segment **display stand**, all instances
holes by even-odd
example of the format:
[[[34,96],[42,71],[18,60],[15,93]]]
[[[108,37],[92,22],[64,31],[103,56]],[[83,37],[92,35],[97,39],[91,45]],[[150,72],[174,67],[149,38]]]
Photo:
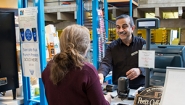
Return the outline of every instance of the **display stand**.
[[[137,19],[136,22],[137,25],[136,26],[137,29],[146,29],[147,33],[146,38],[146,50],[150,50],[151,37],[150,30],[151,29],[155,29],[159,28],[160,23],[158,18],[139,18],[141,19]],[[150,85],[150,69],[149,68],[145,68],[145,74],[146,72],[145,79],[145,88],[148,88]]]

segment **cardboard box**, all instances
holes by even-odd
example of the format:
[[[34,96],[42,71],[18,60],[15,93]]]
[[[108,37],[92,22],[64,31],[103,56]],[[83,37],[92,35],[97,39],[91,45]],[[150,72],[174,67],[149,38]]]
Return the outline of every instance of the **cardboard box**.
[[[185,45],[185,42],[181,42],[180,45]]]
[[[181,33],[180,42],[185,42],[185,29],[181,29]]]
[[[181,38],[180,42],[185,42],[185,35],[182,35]]]

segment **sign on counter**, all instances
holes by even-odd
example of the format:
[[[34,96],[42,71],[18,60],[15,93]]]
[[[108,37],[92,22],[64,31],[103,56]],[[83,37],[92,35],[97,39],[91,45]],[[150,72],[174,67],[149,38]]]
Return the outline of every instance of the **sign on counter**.
[[[139,50],[139,67],[150,68],[154,68],[155,58],[155,51],[149,50],[151,51],[145,50]]]

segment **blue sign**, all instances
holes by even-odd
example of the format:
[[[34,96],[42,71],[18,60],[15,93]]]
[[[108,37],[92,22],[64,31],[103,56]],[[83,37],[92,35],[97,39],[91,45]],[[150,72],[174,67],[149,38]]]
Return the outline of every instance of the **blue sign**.
[[[26,29],[25,34],[26,39],[29,41],[32,39],[32,31],[31,33],[30,29]]]

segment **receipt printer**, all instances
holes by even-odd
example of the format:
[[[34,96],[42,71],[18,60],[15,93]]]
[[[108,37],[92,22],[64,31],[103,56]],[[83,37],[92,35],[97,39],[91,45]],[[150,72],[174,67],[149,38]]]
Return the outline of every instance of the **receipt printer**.
[[[117,90],[117,85],[108,84],[107,86],[106,84],[106,91],[109,92],[114,92],[112,91]]]

